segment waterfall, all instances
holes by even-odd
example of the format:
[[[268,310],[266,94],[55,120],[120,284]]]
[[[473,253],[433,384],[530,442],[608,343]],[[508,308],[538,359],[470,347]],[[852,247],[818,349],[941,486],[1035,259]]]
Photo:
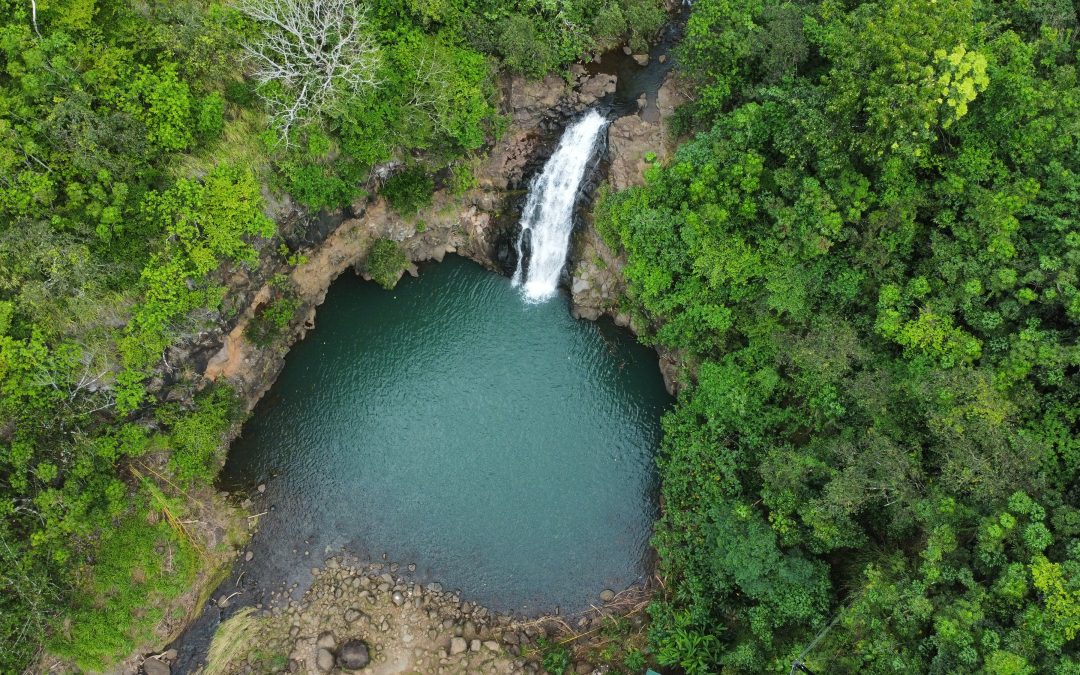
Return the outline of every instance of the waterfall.
[[[522,286],[526,300],[537,302],[550,298],[556,293],[560,275],[565,262],[573,226],[573,212],[580,186],[600,135],[609,121],[593,109],[565,130],[555,151],[546,163],[540,176],[533,181],[521,219],[521,229],[516,244],[518,259],[513,281],[515,286]],[[529,258],[527,266],[525,259],[525,236],[529,237]]]

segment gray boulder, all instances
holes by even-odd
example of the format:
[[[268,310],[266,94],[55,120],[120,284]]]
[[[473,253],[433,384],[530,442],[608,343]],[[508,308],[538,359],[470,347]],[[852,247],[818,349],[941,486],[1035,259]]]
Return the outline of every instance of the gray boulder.
[[[170,675],[171,669],[168,664],[155,658],[148,658],[142,663],[142,668],[145,675]]]
[[[370,662],[370,655],[368,647],[362,640],[352,639],[345,642],[341,647],[338,654],[338,664],[341,668],[349,670],[357,670],[366,667]]]

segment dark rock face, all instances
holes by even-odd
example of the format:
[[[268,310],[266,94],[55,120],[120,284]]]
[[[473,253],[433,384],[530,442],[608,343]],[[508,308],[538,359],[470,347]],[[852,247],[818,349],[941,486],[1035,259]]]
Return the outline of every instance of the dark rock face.
[[[370,663],[370,658],[368,646],[361,640],[352,639],[345,642],[340,648],[337,659],[339,667],[349,670],[357,670],[365,667]]]

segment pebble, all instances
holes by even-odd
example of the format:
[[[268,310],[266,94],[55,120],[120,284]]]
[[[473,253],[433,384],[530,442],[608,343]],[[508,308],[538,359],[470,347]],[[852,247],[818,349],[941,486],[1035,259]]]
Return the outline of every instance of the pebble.
[[[245,560],[246,562],[250,562],[253,558],[254,556],[253,552],[249,550],[249,551],[246,552],[245,556]]]
[[[464,638],[458,637],[452,637],[450,645],[450,655],[456,655],[464,652],[467,650],[468,646]]]
[[[263,494],[266,490],[266,485],[264,484],[259,484],[257,488],[258,492]]]
[[[392,600],[394,604],[400,607],[405,602],[405,598],[403,594],[399,591],[395,591],[392,596]]]
[[[615,596],[615,592],[610,589],[606,589],[601,592],[599,596],[601,601],[605,602],[609,602],[613,600]]]

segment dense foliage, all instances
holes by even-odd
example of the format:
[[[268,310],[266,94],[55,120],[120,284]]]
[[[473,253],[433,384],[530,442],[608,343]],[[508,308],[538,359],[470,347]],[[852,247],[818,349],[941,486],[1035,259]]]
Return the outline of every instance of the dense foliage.
[[[263,75],[252,61],[277,29],[252,7],[286,8],[285,0],[221,2],[217,0],[0,0],[0,672],[20,671],[45,648],[88,669],[104,669],[149,639],[169,600],[190,583],[207,553],[182,525],[188,496],[213,480],[238,405],[226,388],[194,394],[190,363],[170,363],[168,355],[226,320],[225,282],[235,270],[255,270],[278,253],[275,224],[265,215],[264,193],[285,192],[311,209],[336,208],[359,198],[374,166],[409,166],[404,178],[386,183],[396,206],[412,211],[430,198],[431,174],[451,166],[454,186],[470,184],[467,155],[481,149],[504,126],[494,106],[497,67],[538,75],[626,38],[639,43],[664,21],[658,0],[513,0],[380,0],[338,3],[363,34],[341,68],[362,67],[371,76],[361,81],[330,77],[330,96],[302,100],[294,82]],[[273,297],[252,323],[246,338],[267,345],[287,327],[298,307],[286,281],[275,280]],[[291,124],[282,124],[281,105],[307,101]],[[387,269],[402,262],[396,245],[380,262]]]
[[[1073,673],[1080,671],[1080,230],[1080,90],[1076,13],[1071,3],[980,0],[878,0],[870,1],[698,0],[678,60],[698,97],[677,116],[682,129],[699,129],[666,167],[650,169],[647,186],[607,197],[597,211],[604,236],[627,253],[628,305],[651,340],[684,356],[688,386],[665,421],[662,470],[664,514],[655,539],[667,592],[653,607],[652,643],[658,660],[692,672],[788,672],[799,658],[812,672]]]

